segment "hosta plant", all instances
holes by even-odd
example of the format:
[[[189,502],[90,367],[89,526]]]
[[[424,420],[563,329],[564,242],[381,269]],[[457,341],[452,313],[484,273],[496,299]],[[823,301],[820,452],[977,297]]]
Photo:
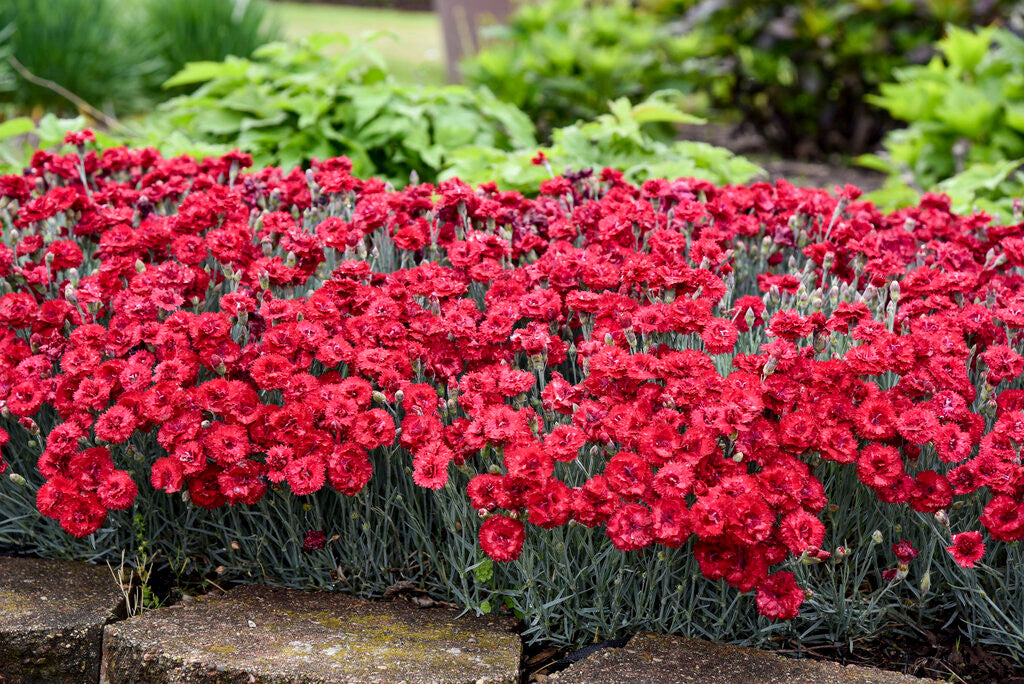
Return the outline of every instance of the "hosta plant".
[[[258,163],[292,165],[343,154],[350,158],[357,173],[382,175],[403,186],[412,175],[424,181],[434,180],[453,150],[474,144],[510,149],[535,147],[534,130],[530,120],[514,106],[497,100],[490,92],[458,86],[420,86],[401,84],[391,79],[378,55],[367,45],[349,42],[344,36],[316,36],[299,44],[271,43],[256,50],[250,59],[230,58],[221,62],[194,62],[166,82],[166,87],[199,86],[193,94],[172,99],[162,107],[165,119],[157,127],[175,129],[200,142],[240,147],[251,152]],[[338,55],[324,50],[325,46],[340,42],[348,48]]]

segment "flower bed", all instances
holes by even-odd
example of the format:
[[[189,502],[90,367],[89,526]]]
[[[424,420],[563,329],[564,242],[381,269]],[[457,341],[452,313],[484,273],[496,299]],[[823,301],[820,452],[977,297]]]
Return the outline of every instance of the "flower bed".
[[[177,572],[237,569],[272,580],[372,593],[405,575],[484,613],[501,601],[528,621],[529,635],[571,642],[640,625],[713,636],[792,635],[797,628],[834,641],[877,632],[899,616],[920,626],[959,610],[970,638],[992,641],[1020,656],[1019,551],[1005,544],[1024,538],[1023,392],[1024,226],[993,227],[986,216],[954,216],[942,196],[926,196],[920,206],[883,215],[847,187],[836,196],[779,183],[719,188],[694,179],[627,185],[615,171],[550,180],[535,199],[453,181],[392,191],[380,181],[353,178],[347,159],[324,160],[307,173],[269,168],[247,174],[248,156],[164,160],[153,150],[86,151],[89,134],[78,134],[69,155],[37,153],[25,175],[0,178],[4,245],[0,247],[0,390],[10,437],[0,432],[11,477],[0,488],[0,540],[51,555],[108,558],[124,549],[154,554]],[[41,526],[27,503],[52,522]]]

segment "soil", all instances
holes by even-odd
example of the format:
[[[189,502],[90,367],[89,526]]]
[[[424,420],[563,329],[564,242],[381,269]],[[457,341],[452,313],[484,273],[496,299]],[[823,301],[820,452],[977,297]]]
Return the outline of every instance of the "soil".
[[[1024,684],[1024,669],[1006,657],[980,646],[972,646],[965,643],[954,624],[945,629],[916,638],[896,637],[860,644],[852,654],[847,646],[805,648],[796,645],[778,652],[788,655],[833,661],[848,664],[868,665],[913,675],[955,682],[997,682],[1005,684]]]

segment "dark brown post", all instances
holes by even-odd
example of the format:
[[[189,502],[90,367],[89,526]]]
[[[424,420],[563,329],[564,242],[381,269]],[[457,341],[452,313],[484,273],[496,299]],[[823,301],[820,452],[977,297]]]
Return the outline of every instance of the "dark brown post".
[[[511,0],[434,0],[435,10],[440,17],[444,36],[448,77],[450,82],[458,82],[460,78],[458,67],[459,59],[475,53],[479,45],[479,29],[484,26],[500,23],[511,12]]]

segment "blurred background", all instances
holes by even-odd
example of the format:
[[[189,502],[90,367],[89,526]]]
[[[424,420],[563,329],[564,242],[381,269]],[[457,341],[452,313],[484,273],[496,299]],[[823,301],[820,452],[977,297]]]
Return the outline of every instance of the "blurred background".
[[[166,154],[209,155],[240,147],[262,164],[292,165],[342,153],[352,158],[359,173],[381,175],[396,185],[459,176],[472,183],[495,179],[504,187],[530,193],[549,174],[529,162],[542,149],[555,173],[607,165],[621,168],[633,181],[656,176],[697,176],[724,184],[782,177],[808,185],[858,184],[885,208],[914,203],[924,191],[945,191],[959,210],[981,209],[1010,217],[1024,186],[1020,168],[1024,150],[1024,2],[1004,0],[822,0],[758,1],[698,0],[344,0],[313,2],[250,0],[6,0],[0,6],[0,165],[19,169],[35,145],[56,146],[68,128],[91,126],[102,132],[100,144],[156,145]]]

